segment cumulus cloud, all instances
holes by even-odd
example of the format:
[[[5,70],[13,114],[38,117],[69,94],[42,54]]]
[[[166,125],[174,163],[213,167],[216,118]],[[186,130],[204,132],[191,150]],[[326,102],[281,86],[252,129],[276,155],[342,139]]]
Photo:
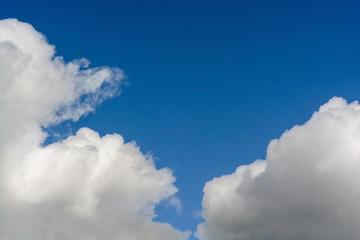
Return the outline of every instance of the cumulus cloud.
[[[360,209],[358,205],[360,193],[360,106],[358,102],[347,103],[344,99],[335,97],[327,103],[320,107],[319,111],[315,112],[309,121],[286,132],[278,139],[272,140],[268,146],[266,160],[258,160],[251,164],[241,166],[232,174],[219,177],[207,182],[204,188],[203,207],[203,216],[206,221],[198,225],[196,236],[204,240],[315,240],[336,240],[340,239],[355,240],[359,238]]]
[[[85,59],[76,60],[66,63],[63,58],[55,56],[55,48],[47,42],[46,38],[29,24],[13,19],[0,20],[0,205],[0,239],[17,240],[37,239],[42,240],[61,240],[65,239],[78,240],[104,239],[151,240],[174,240],[187,239],[189,233],[176,230],[170,224],[154,222],[155,213],[154,208],[161,201],[172,197],[178,191],[174,184],[175,179],[170,169],[156,169],[151,156],[143,155],[135,142],[125,143],[121,135],[115,134],[100,137],[98,133],[88,128],[82,128],[75,135],[53,144],[42,146],[47,136],[45,128],[58,124],[66,120],[76,121],[83,115],[93,111],[97,105],[119,93],[119,87],[125,79],[120,69],[107,67],[89,68],[89,62]]]

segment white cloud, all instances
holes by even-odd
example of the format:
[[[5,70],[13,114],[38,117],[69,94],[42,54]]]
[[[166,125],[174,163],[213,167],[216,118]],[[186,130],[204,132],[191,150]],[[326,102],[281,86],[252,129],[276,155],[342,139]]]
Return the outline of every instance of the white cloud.
[[[45,147],[41,146],[47,135],[42,129],[67,120],[77,120],[83,115],[90,112],[104,100],[117,94],[124,78],[121,69],[108,67],[88,68],[89,62],[83,59],[65,63],[61,57],[54,57],[54,46],[48,44],[44,36],[38,32],[29,24],[13,19],[0,20],[0,209],[0,239],[15,240],[37,239],[42,240],[89,240],[94,239],[165,240],[187,239],[189,233],[176,230],[169,224],[154,222],[154,207],[161,201],[173,196],[178,190],[174,185],[175,178],[169,169],[156,169],[152,159],[142,154],[134,142],[125,143],[120,135],[114,134],[100,137],[97,132],[87,128],[81,128],[75,136],[71,136],[61,142],[51,144]]]
[[[206,222],[199,224],[196,235],[203,240],[311,240],[336,240],[340,239],[355,240],[359,238],[360,209],[358,203],[360,196],[360,107],[357,101],[348,105],[344,99],[335,97],[315,112],[309,121],[286,132],[278,139],[272,140],[268,146],[266,160],[259,160],[249,165],[240,166],[233,174],[215,178],[204,186],[203,209],[203,216]]]
[[[181,214],[182,212],[182,205],[180,199],[177,197],[171,197],[169,200],[170,205],[175,207],[176,209],[177,214]]]

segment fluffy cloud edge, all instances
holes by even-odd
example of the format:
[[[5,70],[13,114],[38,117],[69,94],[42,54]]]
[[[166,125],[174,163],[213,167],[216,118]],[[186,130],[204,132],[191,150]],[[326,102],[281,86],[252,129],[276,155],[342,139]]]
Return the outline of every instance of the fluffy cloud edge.
[[[360,198],[360,193],[357,189],[360,182],[359,174],[360,166],[360,104],[356,101],[348,104],[343,98],[335,97],[325,104],[303,125],[297,125],[283,133],[279,139],[275,139],[270,142],[265,160],[258,160],[251,164],[241,166],[232,174],[218,177],[206,183],[202,202],[204,222],[199,224],[195,236],[203,240],[266,240],[270,239],[285,240],[294,240],[298,239],[307,240],[315,239],[320,240],[335,240],[340,238],[355,240],[360,233],[357,226],[360,221],[360,213],[358,209],[356,199]]]
[[[55,56],[55,46],[49,44],[45,36],[34,29],[32,25],[13,19],[0,20],[0,71],[2,75],[0,86],[0,125],[2,133],[0,139],[0,193],[1,225],[0,238],[16,240],[35,239],[70,239],[74,240],[95,239],[161,240],[159,239],[185,240],[192,234],[188,231],[182,232],[174,228],[170,224],[155,222],[155,206],[164,200],[173,197],[177,190],[174,184],[175,180],[172,171],[166,168],[157,170],[152,159],[142,154],[135,142],[125,143],[121,135],[113,134],[100,137],[98,133],[88,128],[82,128],[74,136],[70,136],[62,141],[42,146],[47,134],[43,128],[56,125],[66,120],[76,121],[82,116],[92,111],[105,100],[118,94],[125,78],[123,72],[119,68],[101,67],[89,68],[89,60],[82,59],[65,62],[62,57]]]

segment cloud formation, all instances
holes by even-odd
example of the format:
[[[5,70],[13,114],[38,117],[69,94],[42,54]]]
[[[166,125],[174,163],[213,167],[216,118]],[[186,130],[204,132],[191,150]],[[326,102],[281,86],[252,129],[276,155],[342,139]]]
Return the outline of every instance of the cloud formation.
[[[93,111],[98,104],[118,93],[124,78],[121,69],[105,67],[88,68],[89,62],[85,59],[75,60],[67,63],[60,57],[55,57],[55,48],[47,42],[46,38],[29,24],[13,19],[0,20],[0,209],[0,239],[17,240],[37,239],[42,240],[85,240],[98,239],[111,240],[116,239],[139,240],[177,240],[186,239],[189,234],[178,231],[168,224],[152,221],[155,215],[154,208],[159,202],[172,196],[177,192],[171,170],[166,168],[157,170],[150,156],[143,155],[134,142],[126,143],[120,135],[114,134],[100,137],[98,133],[88,128],[82,128],[76,134],[62,141],[43,147],[42,145],[47,136],[44,128],[58,124],[66,120],[77,120],[83,115]]]
[[[204,186],[203,208],[203,216],[206,222],[199,224],[196,235],[203,240],[314,240],[335,240],[340,239],[355,240],[359,238],[360,209],[357,202],[360,197],[360,106],[358,102],[347,103],[344,99],[335,97],[327,103],[320,107],[319,111],[314,113],[310,120],[300,126],[296,126],[286,132],[278,139],[272,140],[268,146],[266,160],[258,160],[251,164],[241,166],[232,174],[215,178]]]

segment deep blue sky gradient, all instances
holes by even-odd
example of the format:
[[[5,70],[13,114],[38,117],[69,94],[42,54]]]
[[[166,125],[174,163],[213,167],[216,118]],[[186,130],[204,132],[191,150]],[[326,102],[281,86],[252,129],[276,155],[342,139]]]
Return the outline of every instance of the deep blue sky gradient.
[[[164,203],[158,207],[158,220],[169,222],[182,230],[189,229],[194,231],[200,219],[194,217],[194,213],[201,210],[202,189],[205,183],[214,177],[231,173],[240,165],[265,157],[268,142],[296,124],[303,124],[319,106],[334,96],[340,96],[352,101],[360,98],[360,30],[360,1],[255,1],[199,1],[146,1],[142,0],[98,1],[77,1],[1,0],[0,5],[0,18],[13,17],[32,24],[36,29],[46,35],[50,43],[55,44],[58,55],[62,55],[67,61],[84,56],[92,62],[91,66],[117,66],[124,70],[129,83],[120,97],[107,101],[92,114],[76,123],[67,126],[74,132],[85,125],[103,134],[116,132],[123,135],[126,141],[136,140],[143,152],[153,152],[158,167],[171,167],[177,179],[178,195],[183,204],[183,212],[179,215]]]

